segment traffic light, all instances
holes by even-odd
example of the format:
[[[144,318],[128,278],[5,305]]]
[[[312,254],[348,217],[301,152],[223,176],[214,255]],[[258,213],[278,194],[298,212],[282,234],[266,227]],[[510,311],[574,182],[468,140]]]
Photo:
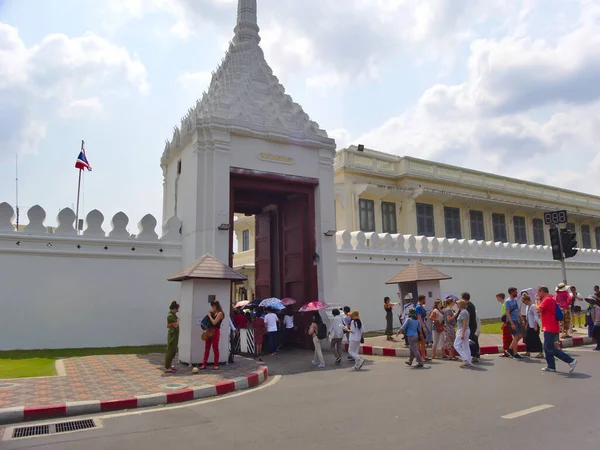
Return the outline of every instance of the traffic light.
[[[575,256],[578,252],[577,248],[576,250],[577,244],[576,233],[572,232],[567,229],[561,229],[561,237],[563,250],[565,258],[570,258]]]
[[[550,228],[550,239],[551,247],[553,258],[553,260],[562,260],[561,244],[560,241],[561,237],[559,233],[559,228]]]

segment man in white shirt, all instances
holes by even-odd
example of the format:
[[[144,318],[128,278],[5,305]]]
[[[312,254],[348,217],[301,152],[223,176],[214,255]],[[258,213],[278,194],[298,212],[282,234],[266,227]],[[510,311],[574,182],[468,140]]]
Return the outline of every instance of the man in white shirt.
[[[342,360],[341,353],[342,355],[342,342],[344,333],[343,330],[345,326],[341,315],[339,309],[333,309],[332,312],[333,317],[330,323],[329,336],[331,340],[331,348],[334,354],[335,358],[335,364],[340,364]]]
[[[269,346],[269,351],[271,356],[275,355],[277,351],[277,347],[278,327],[279,320],[276,314],[270,311],[265,315],[264,319],[267,329],[267,338]]]

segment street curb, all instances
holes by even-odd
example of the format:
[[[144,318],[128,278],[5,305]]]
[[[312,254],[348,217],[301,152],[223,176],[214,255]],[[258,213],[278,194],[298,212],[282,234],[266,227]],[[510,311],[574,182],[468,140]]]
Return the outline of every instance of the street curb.
[[[359,354],[395,357],[408,357],[410,353],[409,348],[389,348],[365,345],[361,345],[359,349]],[[593,342],[592,338],[588,337],[576,337],[574,338],[564,339],[560,340],[561,348],[568,348],[592,344]],[[483,355],[499,354],[503,353],[503,345],[497,346],[484,346],[480,347],[480,354]],[[517,350],[521,352],[525,351],[525,344],[520,344]],[[348,349],[348,345],[346,342],[345,346],[346,352]]]
[[[29,420],[35,420],[82,415],[94,414],[102,412],[148,407],[184,402],[227,394],[236,391],[255,387],[266,381],[268,377],[268,368],[265,364],[260,368],[244,376],[218,383],[214,385],[206,385],[169,392],[135,396],[130,398],[114,399],[103,401],[90,401],[68,402],[52,405],[41,405],[0,408],[0,425],[22,422]]]

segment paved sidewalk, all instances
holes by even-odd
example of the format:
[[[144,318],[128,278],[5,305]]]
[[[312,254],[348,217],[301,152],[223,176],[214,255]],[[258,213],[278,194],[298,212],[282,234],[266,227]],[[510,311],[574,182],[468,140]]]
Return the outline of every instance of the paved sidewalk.
[[[403,337],[401,335],[393,341],[387,341],[386,336],[380,336],[368,338],[365,339],[365,345],[376,347],[394,348],[401,349],[405,348]],[[479,341],[480,347],[495,346],[502,345],[502,334],[483,334],[479,336]],[[581,328],[571,334],[572,337],[587,337],[587,327],[585,330]]]
[[[248,358],[237,357],[232,365],[222,364],[218,372],[211,368],[192,375],[191,368],[179,364],[175,366],[179,371],[174,374],[165,374],[163,370],[164,354],[152,354],[148,355],[105,355],[63,359],[64,375],[60,376],[0,380],[0,420],[8,420],[8,409],[14,410],[10,417],[28,416],[27,410],[46,411],[47,415],[61,415],[86,414],[93,410],[109,410],[124,409],[170,403],[221,394],[258,385],[267,378],[266,366]],[[72,412],[68,409],[76,402],[78,412]]]
[[[404,342],[402,335],[392,341],[388,341],[386,336],[381,336],[366,338],[364,343],[361,347],[360,352],[365,354],[404,357],[409,355],[409,351]],[[502,341],[502,334],[483,334],[479,336],[479,342],[482,354],[494,354],[501,353]],[[561,340],[561,346],[567,348],[591,343],[591,339],[587,335],[587,329],[578,329],[570,335],[574,338]],[[524,351],[525,346],[522,342],[519,346],[519,351]]]

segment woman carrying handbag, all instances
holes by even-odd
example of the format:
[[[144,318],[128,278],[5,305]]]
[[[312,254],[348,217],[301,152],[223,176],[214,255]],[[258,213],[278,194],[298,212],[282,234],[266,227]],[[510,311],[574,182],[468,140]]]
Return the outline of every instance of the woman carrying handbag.
[[[219,371],[219,352],[220,328],[224,318],[224,312],[219,302],[215,300],[210,303],[211,309],[207,315],[210,322],[209,327],[203,334],[202,337],[205,342],[205,352],[202,366],[198,368],[201,370],[205,370],[208,362],[211,346],[214,354],[214,369]]]

